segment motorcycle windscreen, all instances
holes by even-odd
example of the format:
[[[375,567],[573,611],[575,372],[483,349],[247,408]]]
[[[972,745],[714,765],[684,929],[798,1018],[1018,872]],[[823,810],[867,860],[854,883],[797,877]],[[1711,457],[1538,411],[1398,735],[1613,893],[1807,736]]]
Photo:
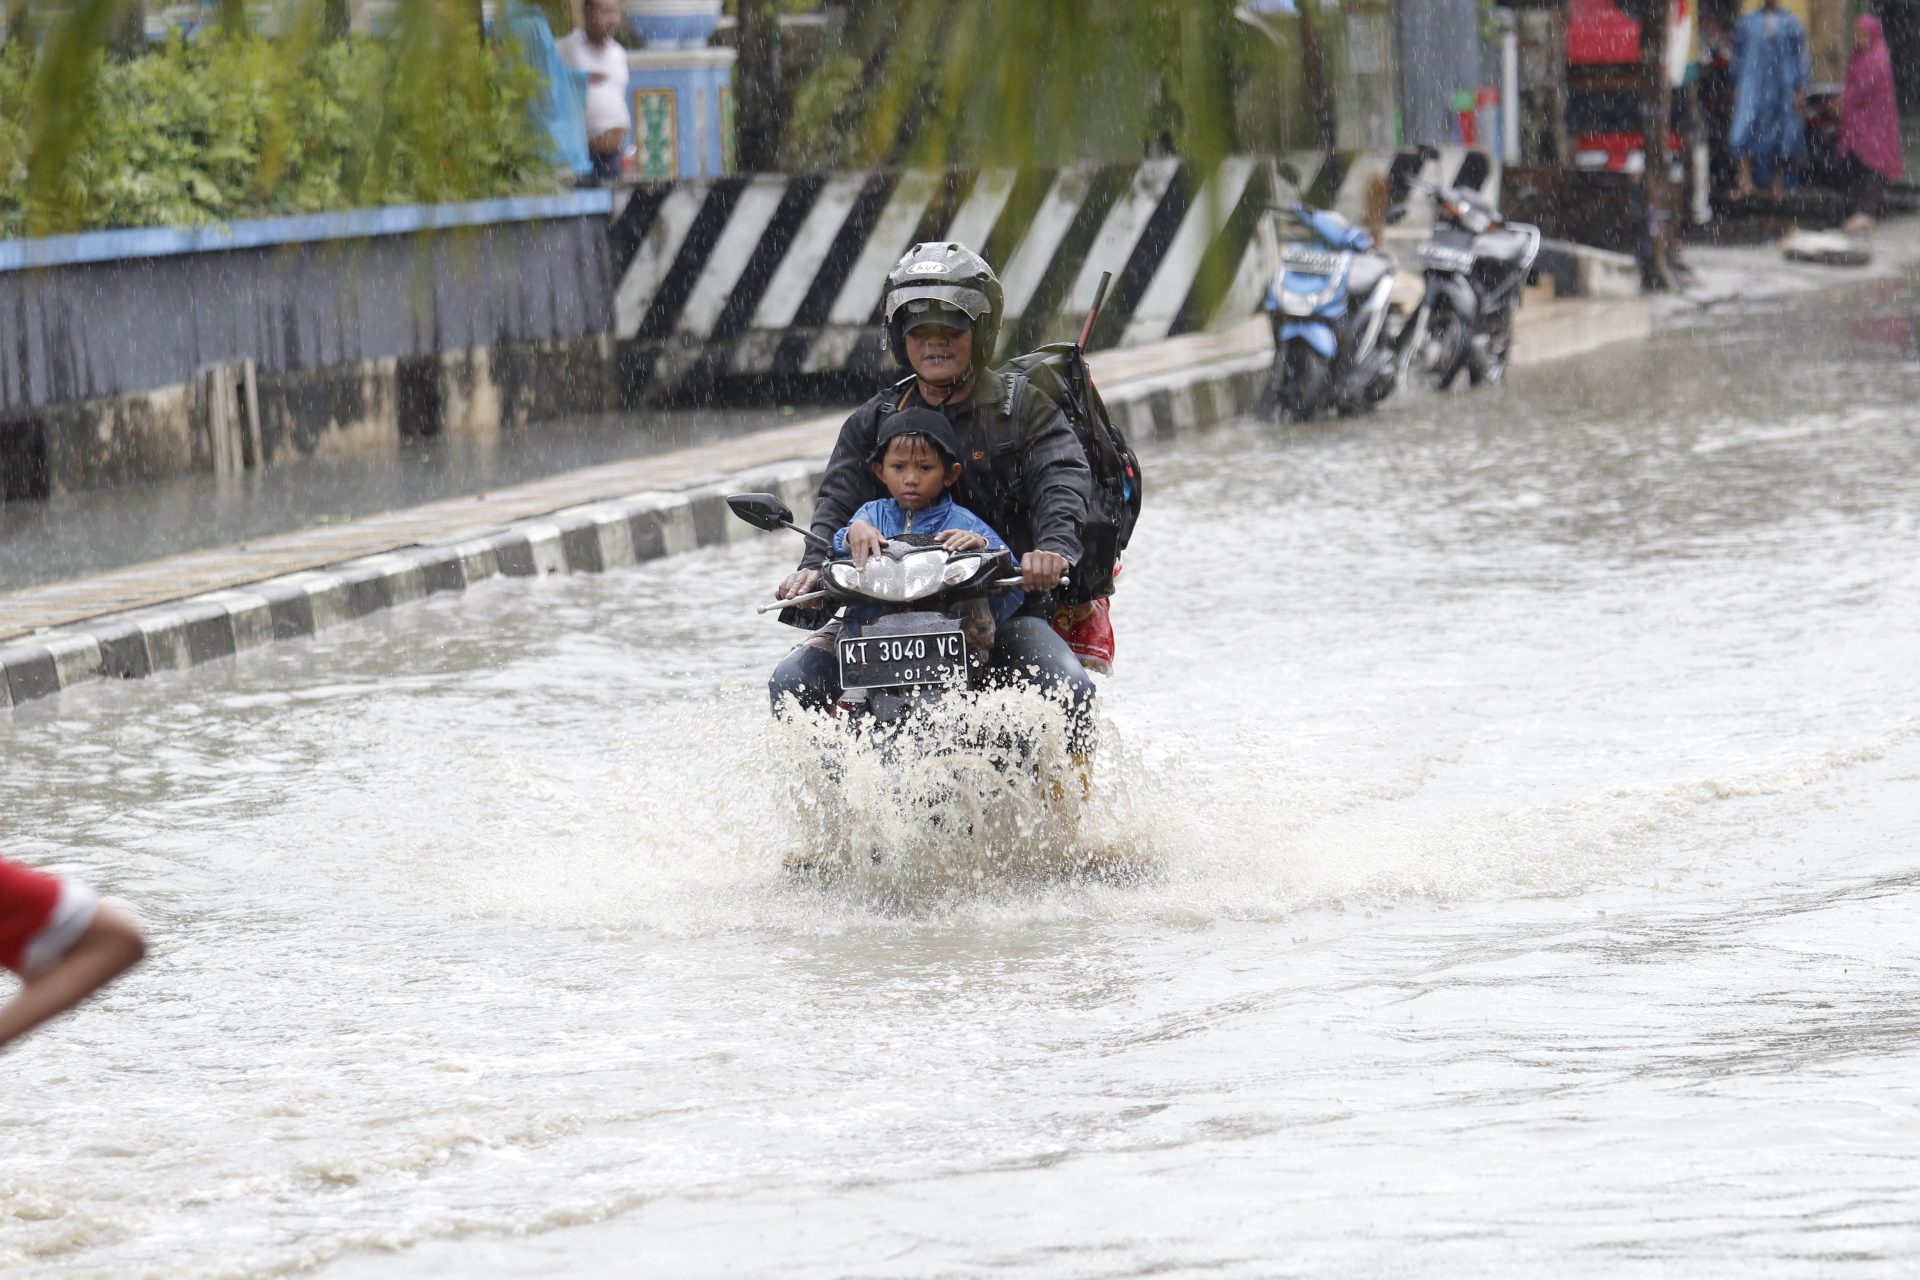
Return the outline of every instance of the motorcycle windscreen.
[[[1304,341],[1318,354],[1328,360],[1333,359],[1337,350],[1337,340],[1331,327],[1324,322],[1292,322],[1282,327],[1280,338],[1282,343],[1296,339]]]

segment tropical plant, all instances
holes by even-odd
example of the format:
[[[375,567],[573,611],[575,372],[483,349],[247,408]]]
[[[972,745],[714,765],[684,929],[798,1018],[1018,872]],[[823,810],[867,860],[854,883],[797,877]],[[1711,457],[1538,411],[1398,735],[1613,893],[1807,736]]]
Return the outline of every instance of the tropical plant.
[[[1230,0],[867,0],[847,9],[848,39],[796,93],[781,152],[804,162],[823,165],[984,163],[1023,165],[1138,156],[1145,149],[1173,150],[1205,160],[1224,154],[1234,143],[1233,87],[1247,78],[1248,43],[1235,22]]]
[[[113,0],[80,0],[47,20],[42,39],[10,41],[0,55],[0,235],[37,235],[110,227],[201,224],[238,218],[406,202],[452,200],[555,188],[547,141],[528,108],[539,87],[535,73],[512,51],[482,40],[471,5],[462,0],[403,0],[382,40],[330,38],[328,4],[300,1],[285,11],[281,36],[270,41],[233,22],[189,40],[176,36],[137,58],[118,59],[107,48],[115,16]]]

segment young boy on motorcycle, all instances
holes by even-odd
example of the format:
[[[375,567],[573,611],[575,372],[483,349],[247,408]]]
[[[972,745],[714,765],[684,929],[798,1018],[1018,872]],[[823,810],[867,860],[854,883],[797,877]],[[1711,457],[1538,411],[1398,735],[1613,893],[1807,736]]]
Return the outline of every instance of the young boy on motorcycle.
[[[964,469],[945,416],[924,408],[908,408],[892,415],[881,426],[869,467],[892,496],[863,504],[834,538],[835,552],[848,556],[859,569],[893,537],[903,534],[930,535],[949,552],[1008,549],[1004,538],[970,510],[956,502],[952,492]],[[1016,614],[1024,601],[1024,593],[1017,589],[993,597],[992,608],[995,624],[1003,624]]]

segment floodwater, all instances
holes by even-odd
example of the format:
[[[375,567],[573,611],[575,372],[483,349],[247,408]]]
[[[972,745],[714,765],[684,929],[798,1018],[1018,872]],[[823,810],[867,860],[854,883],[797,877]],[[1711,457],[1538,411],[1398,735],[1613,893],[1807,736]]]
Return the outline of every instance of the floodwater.
[[[760,680],[787,640],[752,609],[796,550],[768,537],[607,576],[499,581],[234,662],[127,686],[90,686],[0,716],[0,843],[137,903],[156,945],[150,963],[80,1013],[9,1052],[0,1122],[0,1270],[11,1276],[1059,1276],[1810,1276],[1911,1274],[1920,1247],[1920,427],[1909,296],[1889,291],[1732,318],[1515,377],[1504,392],[1395,406],[1368,421],[1275,432],[1239,423],[1149,453],[1150,501],[1117,610],[1122,669],[1102,690],[1108,735],[1083,839],[1125,845],[1147,864],[1132,880],[1047,875],[889,899],[789,878],[779,861],[804,840],[788,789],[792,744],[767,728]]]
[[[231,477],[194,473],[40,500],[0,500],[0,593],[322,524],[337,523],[445,498],[498,488],[605,462],[678,449],[776,425],[794,412],[790,409],[754,411],[680,410],[574,417],[478,434],[453,434],[403,441],[396,451],[305,455]]]

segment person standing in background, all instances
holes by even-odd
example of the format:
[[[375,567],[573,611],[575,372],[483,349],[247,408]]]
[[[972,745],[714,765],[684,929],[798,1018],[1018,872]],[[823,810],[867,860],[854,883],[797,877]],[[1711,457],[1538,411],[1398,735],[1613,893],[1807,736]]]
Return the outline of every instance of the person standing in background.
[[[593,168],[587,145],[584,114],[585,76],[571,68],[561,56],[546,14],[537,6],[518,0],[504,0],[500,11],[509,42],[542,78],[543,89],[530,104],[534,117],[551,140],[550,160],[575,184],[592,180]]]
[[[1845,225],[1847,230],[1871,229],[1878,217],[1884,185],[1901,177],[1903,166],[1891,60],[1880,21],[1872,15],[1861,15],[1855,22],[1854,45],[1841,102],[1840,151],[1854,210]]]
[[[594,182],[606,183],[619,178],[622,158],[632,126],[628,100],[629,72],[626,49],[613,38],[621,19],[619,0],[585,0],[582,24],[558,43],[561,56],[567,65],[586,75],[585,121]]]
[[[1755,193],[1755,180],[1767,184],[1774,199],[1783,196],[1786,165],[1804,152],[1805,91],[1809,76],[1808,47],[1804,27],[1794,14],[1780,9],[1778,0],[1766,0],[1763,7],[1741,18],[1736,28],[1733,67],[1735,82],[1735,106],[1729,141],[1739,166],[1734,199],[1747,199]]]

